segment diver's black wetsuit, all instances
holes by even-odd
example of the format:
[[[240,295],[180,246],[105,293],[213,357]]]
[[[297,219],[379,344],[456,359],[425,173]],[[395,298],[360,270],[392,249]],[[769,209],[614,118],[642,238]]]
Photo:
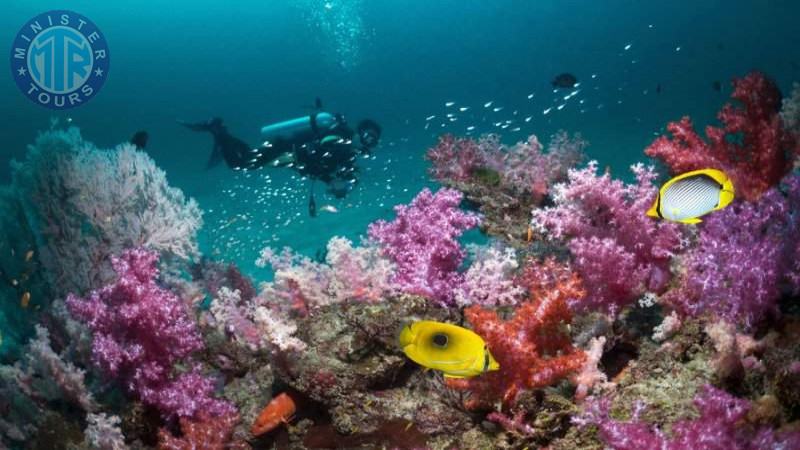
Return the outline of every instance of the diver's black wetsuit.
[[[302,175],[307,176],[313,180],[320,180],[330,185],[339,183],[339,189],[334,188],[332,192],[338,197],[343,197],[346,193],[341,187],[343,183],[355,184],[357,170],[355,164],[359,155],[368,153],[377,145],[381,132],[380,125],[370,120],[363,120],[358,127],[358,144],[353,140],[356,133],[349,127],[341,116],[337,116],[336,126],[320,131],[310,142],[293,142],[277,140],[254,149],[243,141],[231,135],[220,119],[216,118],[200,123],[178,122],[195,131],[209,131],[214,138],[214,148],[206,168],[212,168],[224,160],[229,167],[235,170],[246,169],[256,169],[266,165],[279,166],[291,166]],[[284,155],[289,155],[288,161],[280,161]]]
[[[178,122],[194,131],[207,131],[211,133],[214,139],[213,149],[207,165],[207,169],[214,167],[224,160],[231,169],[253,169],[263,166],[281,155],[283,151],[276,146],[253,149],[246,143],[230,134],[220,118],[214,118],[205,122],[194,123]]]

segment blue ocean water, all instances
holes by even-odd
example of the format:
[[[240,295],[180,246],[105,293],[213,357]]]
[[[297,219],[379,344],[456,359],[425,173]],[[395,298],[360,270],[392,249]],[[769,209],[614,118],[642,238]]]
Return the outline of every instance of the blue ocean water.
[[[83,107],[60,114],[32,104],[19,93],[8,75],[0,90],[0,121],[3,129],[2,162],[21,157],[38,130],[46,129],[52,116],[80,127],[84,137],[102,147],[114,146],[141,129],[151,134],[147,151],[167,173],[171,183],[199,201],[206,214],[203,247],[250,267],[257,249],[265,245],[288,246],[311,255],[335,234],[356,238],[372,220],[389,215],[391,205],[406,202],[428,182],[422,156],[440,133],[499,132],[508,144],[535,133],[544,140],[558,129],[581,133],[591,144],[588,155],[622,174],[667,122],[689,113],[700,124],[709,121],[731,91],[727,80],[757,68],[771,75],[786,92],[800,75],[800,50],[796,47],[798,3],[789,1],[607,2],[565,1],[419,1],[307,0],[287,2],[240,1],[98,2],[76,0],[64,2],[14,2],[4,7],[0,39],[10,43],[18,28],[37,13],[58,7],[74,10],[92,19],[106,35],[112,56],[111,75],[99,95]],[[334,205],[340,213],[306,217],[307,184],[290,171],[265,169],[245,175],[222,168],[204,170],[211,146],[210,136],[181,129],[174,120],[199,120],[222,116],[233,134],[256,146],[262,125],[306,114],[315,97],[321,97],[327,109],[343,112],[352,121],[373,117],[384,127],[384,141],[372,160],[363,162],[363,177],[357,191],[343,201],[321,197],[317,203]],[[569,91],[553,91],[549,81],[560,72],[575,73],[580,83],[574,96],[564,101]],[[282,190],[268,201],[257,203],[253,189]],[[470,107],[451,122],[445,115],[456,107]],[[0,183],[9,181],[8,163],[0,166]],[[505,130],[493,124],[513,120]],[[711,89],[715,81],[721,82],[722,91]]]
[[[84,138],[102,148],[113,148],[143,129],[150,135],[146,151],[166,173],[170,184],[198,201],[205,222],[198,235],[200,251],[215,261],[235,264],[256,282],[269,280],[273,272],[254,263],[264,247],[288,247],[299,254],[318,259],[332,236],[343,236],[357,242],[375,220],[393,218],[393,206],[407,203],[425,187],[437,188],[423,156],[444,132],[464,137],[495,133],[508,145],[534,134],[543,142],[560,130],[579,134],[590,143],[586,154],[620,179],[630,179],[628,165],[647,160],[642,150],[665,131],[665,124],[689,114],[698,130],[716,121],[715,114],[731,95],[730,80],[756,70],[766,73],[786,95],[800,78],[800,49],[798,45],[800,2],[787,0],[674,1],[668,2],[549,0],[311,0],[151,1],[30,0],[6,2],[0,15],[0,41],[10,46],[19,29],[33,17],[47,10],[68,9],[90,18],[102,31],[111,51],[111,71],[101,91],[88,104],[62,113],[35,105],[20,93],[9,70],[0,84],[0,187],[11,183],[11,160],[22,160],[38,134],[57,122],[59,127],[77,126]],[[368,157],[359,159],[358,185],[342,200],[287,167],[233,172],[225,164],[206,169],[213,143],[210,134],[192,132],[176,122],[223,118],[230,132],[255,148],[261,143],[260,129],[266,125],[310,114],[318,97],[327,111],[343,113],[353,125],[368,117],[383,127],[382,144]],[[52,299],[29,291],[15,280],[0,293],[0,377],[15,377],[8,365],[24,360],[25,344],[34,333],[34,323],[49,327],[56,352],[70,348],[51,318],[66,312],[47,310]],[[7,254],[14,242],[0,242],[0,262],[12,261],[35,289],[39,254]],[[0,396],[0,433],[5,423],[22,422],[13,407],[25,404]],[[59,401],[46,405],[73,419],[72,427],[85,425],[85,417]],[[579,83],[571,89],[554,89],[550,80],[564,71],[575,75]],[[111,383],[90,373],[93,390],[107,396]],[[489,241],[476,229],[463,236],[462,243]],[[89,368],[87,355],[63,354],[81,367]],[[309,190],[314,189],[318,215],[308,216]],[[150,420],[176,432],[176,420]],[[0,240],[16,239],[12,232],[0,229]],[[99,402],[123,404],[122,396]],[[219,392],[227,382],[219,377]],[[147,435],[139,430],[127,437]]]

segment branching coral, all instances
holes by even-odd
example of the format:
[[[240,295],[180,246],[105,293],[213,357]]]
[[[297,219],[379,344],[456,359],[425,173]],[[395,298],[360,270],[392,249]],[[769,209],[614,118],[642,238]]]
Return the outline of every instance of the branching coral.
[[[527,248],[527,222],[530,210],[542,203],[554,184],[566,179],[568,169],[579,163],[584,157],[583,151],[587,144],[578,134],[571,136],[560,130],[551,140],[547,151],[543,151],[543,147],[535,135],[510,147],[502,144],[498,135],[485,135],[477,139],[458,138],[448,135],[441,137],[439,143],[430,149],[426,157],[434,163],[428,171],[444,186],[462,191],[470,205],[479,209],[483,216],[480,230],[518,248]]]
[[[50,413],[46,407],[60,401],[69,403],[87,412],[94,411],[97,407],[94,398],[85,384],[85,372],[66,359],[66,355],[57,353],[53,350],[48,329],[36,324],[36,337],[30,340],[23,350],[26,358],[11,365],[0,365],[0,407],[4,411],[0,415],[0,448],[9,439],[13,441],[24,441],[31,438],[38,426],[40,418]]]
[[[73,363],[67,361],[53,350],[47,329],[38,325],[36,325],[36,338],[30,341],[26,358],[28,363],[25,378],[29,395],[44,397],[50,399],[60,397],[66,398],[79,406],[86,411],[94,411],[96,406],[91,394],[85,384],[85,371],[76,367]],[[57,394],[52,394],[53,388],[39,384],[35,386],[32,384],[34,379],[38,379],[47,383],[53,383]]]
[[[598,364],[603,354],[603,350],[606,340],[605,336],[598,338],[594,338],[590,341],[586,359],[578,374],[574,376],[573,382],[577,387],[575,397],[578,400],[583,400],[594,389],[598,387],[605,388],[610,388],[614,385],[607,382],[607,376],[599,369]]]
[[[499,148],[499,140],[497,136],[484,137],[477,141],[469,138],[458,138],[450,134],[441,135],[436,145],[428,150],[425,156],[433,165],[428,170],[435,178],[441,181],[447,180],[462,181],[469,180],[479,168],[488,167],[490,160],[498,160],[501,155],[492,153],[491,149]]]
[[[367,241],[364,246],[354,247],[351,241],[335,236],[328,243],[325,263],[321,263],[293,253],[288,248],[279,253],[269,248],[264,249],[256,264],[262,268],[269,264],[274,271],[274,281],[262,284],[260,293],[246,302],[242,300],[240,291],[222,287],[218,288],[210,309],[213,325],[252,350],[263,348],[285,352],[305,350],[306,344],[294,336],[297,329],[295,319],[316,311],[325,305],[339,303],[352,299],[371,302],[377,301],[392,288],[389,280],[395,266],[387,259],[380,256],[378,247]],[[217,280],[214,285],[222,284]]]
[[[212,398],[213,381],[197,372],[199,368],[191,363],[190,354],[204,347],[200,336],[181,299],[156,284],[158,253],[139,248],[126,251],[120,257],[112,256],[112,266],[118,277],[116,282],[91,293],[85,300],[71,294],[67,299],[67,305],[72,314],[86,323],[93,332],[93,360],[106,375],[117,380],[144,403],[155,406],[166,416],[176,414],[181,417],[193,416],[198,410],[217,415],[232,409],[231,405]],[[175,374],[175,366],[180,363],[188,364],[189,372]]]
[[[433,164],[429,171],[436,179],[444,183],[466,181],[482,176],[482,171],[491,171],[497,174],[501,185],[521,195],[534,195],[538,204],[547,192],[549,186],[565,178],[568,169],[578,164],[583,157],[583,151],[588,144],[578,134],[572,138],[563,130],[553,136],[546,152],[536,136],[532,135],[525,141],[510,147],[503,145],[497,135],[486,135],[476,140],[468,138],[457,138],[451,135],[442,135],[437,145],[428,150],[426,156]]]
[[[769,189],[757,203],[736,203],[712,215],[702,224],[698,242],[687,255],[684,262],[685,272],[680,287],[667,293],[662,300],[684,315],[697,315],[708,311],[733,323],[742,324],[747,328],[751,328],[767,317],[776,315],[782,284],[788,281],[796,290],[799,273],[796,256],[800,230],[800,176],[790,175],[784,178],[785,193],[777,188]]]
[[[395,266],[387,259],[381,256],[378,247],[368,241],[361,247],[354,247],[351,241],[340,237],[334,237],[328,242],[325,263],[320,263],[306,257],[292,253],[288,248],[279,253],[270,248],[265,248],[256,264],[260,267],[271,266],[275,273],[273,282],[263,285],[259,296],[283,300],[298,309],[315,309],[330,303],[336,303],[352,298],[368,301],[378,301],[383,294],[391,289],[390,277]]]
[[[751,407],[751,403],[709,386],[705,386],[695,398],[694,403],[700,414],[699,418],[681,420],[672,425],[670,434],[639,420],[636,411],[631,422],[621,422],[609,416],[610,402],[608,398],[601,398],[589,403],[586,416],[573,419],[575,423],[582,426],[593,424],[597,426],[599,437],[609,446],[614,449],[654,449],[677,450],[692,448],[715,450],[751,450],[771,448],[800,448],[800,433],[796,432],[779,433],[769,427],[758,427],[746,424],[746,417]]]
[[[162,428],[159,432],[158,450],[193,450],[197,449],[218,450],[226,449],[239,450],[251,448],[247,443],[233,438],[234,428],[240,417],[234,412],[227,412],[219,416],[213,416],[203,412],[198,414],[197,420],[190,420],[186,418],[180,418],[180,425],[182,433],[182,437],[176,437]]]
[[[223,286],[216,291],[209,310],[210,316],[213,320],[208,321],[221,332],[235,341],[253,350],[260,348],[263,342],[263,336],[261,331],[253,322],[246,304],[242,301],[240,291],[227,288]]]
[[[409,205],[395,205],[396,219],[391,222],[380,220],[369,225],[368,230],[369,237],[379,243],[382,252],[396,264],[396,271],[391,280],[398,290],[411,294],[424,295],[441,304],[454,304],[454,290],[463,282],[463,277],[457,270],[464,258],[464,253],[457,239],[463,232],[479,225],[481,219],[477,215],[459,210],[462,194],[454,189],[441,189],[435,194],[426,188],[417,195]]]
[[[515,305],[520,302],[525,293],[524,288],[515,283],[514,273],[518,267],[518,264],[515,251],[511,248],[499,249],[492,246],[488,247],[468,246],[473,254],[471,265],[464,275],[464,284],[455,290],[455,303],[460,306],[466,306],[477,304],[485,307],[509,305]]]
[[[25,206],[27,219],[37,236],[38,253],[50,285],[57,295],[65,295],[70,292],[81,294],[110,282],[114,277],[109,257],[128,248],[142,246],[188,258],[197,254],[196,233],[202,223],[200,210],[194,200],[187,200],[181,191],[168,185],[165,174],[146,153],[136,150],[132,144],[123,144],[112,150],[100,150],[82,139],[76,127],[66,131],[54,130],[41,134],[29,149],[26,160],[22,163],[12,162],[14,189],[21,203]]]
[[[84,447],[94,450],[123,450],[129,447],[125,443],[124,436],[119,426],[121,421],[119,417],[113,415],[108,417],[104,412],[97,414],[87,414],[87,427],[84,431]]]
[[[24,364],[19,362],[13,366],[1,366],[0,379],[9,387],[13,386],[34,401],[41,404],[47,401],[62,399],[66,400],[81,408],[85,411],[94,411],[96,407],[95,401],[85,384],[85,371],[79,368],[54,351],[51,345],[49,333],[47,329],[41,326],[36,325],[36,338],[31,339],[26,347]]]
[[[505,152],[500,173],[505,182],[521,195],[532,195],[534,202],[538,205],[549,192],[552,185],[565,180],[569,170],[581,162],[584,156],[583,152],[588,143],[577,133],[572,139],[565,131],[561,130],[550,141],[547,152],[542,151],[543,147],[535,136],[530,136],[527,142],[519,142]]]
[[[448,387],[470,390],[472,394],[465,405],[469,408],[488,407],[500,399],[507,407],[514,404],[520,391],[548,386],[566,377],[581,367],[586,357],[584,352],[573,347],[566,325],[570,323],[572,316],[566,300],[581,293],[578,280],[571,277],[565,281],[560,280],[554,284],[547,282],[533,282],[531,286],[532,301],[526,302],[517,307],[512,318],[504,322],[495,311],[488,310],[476,305],[465,309],[465,317],[477,334],[484,338],[492,354],[500,365],[500,369],[474,378],[446,379]],[[530,272],[546,271],[556,263],[550,260],[543,263],[530,263]]]
[[[794,158],[800,151],[800,140],[785,127],[778,113],[781,102],[781,94],[776,84],[762,73],[753,72],[742,78],[733,80],[734,91],[731,98],[739,102],[741,106],[735,106],[729,103],[723,106],[718,115],[723,127],[706,126],[706,142],[694,131],[691,119],[687,116],[682,118],[680,122],[670,122],[666,127],[673,137],[661,136],[644,151],[647,155],[660,159],[668,166],[673,174],[706,168],[716,168],[724,171],[733,181],[737,195],[749,201],[755,201],[768,189],[775,184],[791,169]]]
[[[533,210],[532,225],[538,232],[547,234],[548,238],[565,242],[569,248],[574,259],[574,266],[587,287],[588,295],[580,301],[570,304],[578,310],[601,309],[613,314],[648,291],[663,292],[671,278],[669,267],[671,258],[682,249],[682,231],[676,224],[653,220],[645,214],[655,198],[656,190],[652,183],[656,176],[654,170],[638,164],[631,167],[637,179],[637,184],[626,184],[605,174],[597,176],[597,163],[592,160],[585,169],[569,170],[569,182],[555,185],[553,195],[555,206]]]

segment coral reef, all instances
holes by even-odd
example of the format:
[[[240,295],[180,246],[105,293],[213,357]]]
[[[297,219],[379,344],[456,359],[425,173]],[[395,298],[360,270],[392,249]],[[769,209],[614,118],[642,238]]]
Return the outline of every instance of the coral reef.
[[[499,135],[486,135],[478,139],[460,138],[449,135],[440,136],[439,142],[426,153],[426,158],[433,163],[428,172],[445,186],[461,190],[468,201],[485,216],[480,228],[487,233],[521,248],[526,246],[527,222],[529,211],[534,207],[540,205],[554,184],[565,180],[569,169],[577,165],[584,158],[583,153],[588,144],[577,134],[571,137],[563,130],[553,135],[546,152],[536,136],[531,135],[527,140],[510,147],[501,144]]]
[[[391,281],[396,289],[407,293],[426,296],[443,305],[450,305],[454,303],[454,291],[463,281],[463,277],[457,270],[464,258],[464,253],[457,239],[463,232],[479,225],[481,219],[475,214],[461,211],[458,207],[462,199],[462,193],[453,189],[442,189],[434,194],[429,189],[423,189],[409,204],[395,206],[396,219],[391,222],[380,220],[370,224],[367,231],[370,238],[378,242],[383,254],[387,255],[397,265]]]
[[[104,413],[87,415],[88,426],[84,431],[84,447],[94,450],[123,450],[127,448],[123,435],[119,427],[121,421],[119,417],[115,416],[108,416]]]
[[[678,122],[671,122],[666,126],[672,137],[663,136],[657,139],[644,151],[647,155],[662,160],[674,174],[705,168],[716,168],[724,171],[733,182],[737,195],[749,201],[755,201],[792,169],[794,158],[800,151],[800,140],[787,129],[778,113],[781,102],[781,94],[776,84],[760,72],[753,72],[742,78],[732,80],[734,90],[731,97],[740,105],[725,104],[717,116],[724,126],[720,127],[707,126],[705,131],[707,142],[695,132],[690,118],[686,115]]]
[[[38,257],[43,267],[50,289],[59,297],[71,292],[81,295],[109,283],[114,277],[109,257],[132,247],[144,246],[186,259],[197,254],[196,233],[202,224],[200,209],[194,200],[186,199],[181,191],[168,185],[165,174],[146,153],[139,151],[131,144],[123,144],[112,150],[102,150],[83,140],[77,128],[66,130],[51,130],[37,136],[35,145],[30,146],[24,162],[12,162],[13,190],[24,210],[28,224],[35,234]]]
[[[494,246],[480,247],[474,245],[467,248],[472,254],[469,269],[464,273],[464,283],[455,290],[455,301],[458,306],[468,306],[472,304],[477,304],[485,306],[512,306],[518,304],[524,296],[525,292],[524,288],[515,283],[514,274],[518,268],[516,252],[510,247],[501,249]]]
[[[655,198],[657,190],[652,183],[656,176],[654,169],[638,164],[630,167],[637,179],[637,184],[625,184],[621,181],[612,179],[608,173],[597,176],[597,162],[591,161],[586,168],[569,170],[569,182],[557,184],[553,189],[554,206],[533,210],[531,223],[535,230],[546,235],[548,239],[564,242],[571,252],[574,268],[583,280],[588,294],[579,301],[572,301],[571,306],[577,310],[603,310],[613,315],[648,291],[664,292],[672,276],[670,270],[671,259],[682,250],[684,230],[673,223],[653,220],[645,215]]]
[[[243,450],[251,448],[247,443],[232,438],[233,429],[239,418],[238,414],[229,411],[215,417],[205,412],[199,413],[195,421],[184,417],[180,418],[181,437],[174,437],[170,432],[163,429],[159,431],[159,440],[158,449],[163,450],[223,449]]]
[[[632,183],[599,173],[597,161],[577,169],[586,142],[559,131],[546,150],[535,136],[508,147],[496,135],[473,139],[445,136],[428,153],[430,171],[445,187],[437,192],[424,189],[408,204],[395,206],[395,219],[372,222],[359,242],[335,236],[314,259],[290,248],[262,250],[255,278],[219,256],[199,258],[195,235],[201,223],[198,205],[167,185],[164,175],[146,155],[126,145],[104,152],[83,141],[76,130],[43,132],[23,163],[15,163],[13,186],[0,190],[0,224],[7,228],[0,242],[0,295],[11,298],[0,315],[0,328],[14,349],[0,349],[0,448],[95,449],[292,448],[570,449],[581,448],[800,448],[800,309],[800,175],[786,174],[797,149],[796,90],[777,113],[779,94],[770,80],[756,73],[734,82],[736,106],[727,104],[718,115],[724,126],[707,128],[705,141],[695,134],[688,118],[669,126],[674,138],[662,137],[647,150],[677,172],[708,163],[730,171],[743,197],[695,225],[671,223],[645,215],[656,195],[656,170],[641,164],[632,165]],[[398,331],[420,319],[469,327],[484,340],[500,368],[471,378],[451,378],[411,362],[398,345]],[[462,245],[462,235],[476,227],[492,238],[488,243]]]
[[[599,428],[599,436],[609,446],[614,449],[658,448],[665,449],[705,448],[710,449],[742,449],[795,448],[800,446],[800,432],[775,432],[772,428],[749,425],[743,426],[753,405],[740,399],[706,384],[692,401],[699,412],[699,417],[694,419],[685,419],[672,424],[670,437],[663,430],[653,429],[646,423],[638,421],[638,412],[634,411],[631,422],[622,422],[609,417],[609,403],[607,398],[595,401],[589,409],[587,415],[575,421],[581,425],[594,424]]]
[[[295,309],[309,311],[328,304],[339,302],[351,298],[356,298],[366,301],[376,301],[385,293],[390,291],[394,286],[390,278],[394,273],[394,264],[380,254],[380,250],[374,243],[367,241],[363,246],[355,247],[347,238],[333,237],[328,243],[324,264],[317,262],[309,258],[294,254],[287,248],[279,253],[270,248],[265,248],[256,264],[261,267],[271,266],[275,273],[273,282],[263,285],[261,295],[279,298],[288,303],[292,304]]]
[[[584,294],[576,277],[544,283],[533,280],[530,291],[533,300],[523,303],[515,309],[513,318],[503,322],[495,311],[485,309],[477,305],[467,308],[464,313],[475,332],[485,339],[490,351],[500,365],[500,369],[474,378],[447,378],[447,386],[471,391],[471,395],[465,405],[470,409],[489,406],[498,401],[509,407],[516,403],[519,392],[524,389],[535,389],[551,385],[580,368],[587,356],[580,350],[574,348],[569,334],[563,327],[570,323],[572,315],[567,305],[567,300]],[[529,272],[543,271],[555,263],[550,260],[543,263],[530,263]]]
[[[709,311],[734,323],[740,323],[747,328],[752,328],[769,316],[775,316],[783,285],[790,284],[797,290],[798,271],[797,244],[800,237],[800,177],[789,174],[783,181],[784,193],[776,187],[770,189],[755,203],[737,203],[709,217],[701,227],[697,244],[683,258],[684,272],[680,286],[664,296],[663,301],[685,315],[696,315]]]
[[[132,249],[112,258],[112,266],[118,277],[117,281],[92,293],[85,300],[71,294],[66,300],[70,312],[88,325],[93,333],[93,361],[107,376],[117,380],[146,404],[154,405],[166,416],[173,414],[183,417],[192,417],[200,410],[216,416],[232,409],[229,404],[212,398],[213,383],[211,379],[200,374],[189,358],[192,353],[202,349],[203,343],[194,323],[189,316],[180,298],[156,284],[158,253],[142,249]],[[174,370],[178,363],[187,365],[187,371],[175,375]]]

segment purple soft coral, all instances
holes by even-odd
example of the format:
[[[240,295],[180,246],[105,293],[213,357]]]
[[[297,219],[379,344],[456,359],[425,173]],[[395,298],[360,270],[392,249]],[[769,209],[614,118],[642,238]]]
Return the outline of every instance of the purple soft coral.
[[[120,381],[144,403],[155,406],[166,416],[173,414],[183,417],[192,416],[200,409],[215,415],[231,410],[232,406],[225,402],[212,398],[213,380],[198,374],[199,367],[178,375],[173,375],[173,368],[178,363],[190,362],[188,355],[204,347],[194,322],[190,319],[180,298],[156,284],[158,253],[140,248],[126,251],[119,257],[112,257],[112,266],[118,277],[116,282],[93,292],[85,300],[70,294],[67,299],[67,305],[72,314],[85,322],[93,332],[93,360],[107,375]]]
[[[415,294],[424,295],[442,304],[454,304],[454,289],[461,284],[463,277],[456,271],[464,258],[464,253],[457,239],[464,231],[479,226],[480,218],[476,214],[465,212],[457,208],[463,196],[459,191],[452,189],[441,189],[435,194],[426,188],[421,191],[413,200],[410,205],[398,205],[394,207],[397,217],[392,223],[380,220],[369,225],[368,236],[379,243],[383,252],[397,264],[397,269],[392,281],[399,290]]]
[[[735,203],[724,210],[709,216],[702,226],[698,243],[685,260],[686,274],[681,287],[670,292],[663,299],[684,315],[697,315],[709,310],[733,323],[740,323],[749,329],[765,318],[777,314],[777,303],[781,295],[781,284],[787,280],[796,291],[800,280],[796,259],[792,254],[796,251],[800,234],[800,176],[788,175],[782,182],[788,188],[786,194],[775,188],[770,188],[757,203]]]
[[[800,432],[777,433],[769,427],[742,426],[752,404],[713,387],[706,385],[694,399],[694,406],[699,410],[700,416],[696,419],[677,421],[672,427],[670,437],[663,431],[638,420],[638,411],[634,411],[633,422],[621,422],[609,417],[609,398],[604,398],[589,402],[587,415],[573,420],[577,425],[595,424],[598,428],[598,435],[607,445],[616,450],[652,449],[673,450],[691,449],[724,450],[750,450],[772,448],[800,448]]]
[[[680,250],[682,234],[678,225],[651,219],[645,215],[657,192],[652,183],[656,176],[654,171],[639,164],[632,167],[638,183],[628,185],[605,174],[597,176],[597,163],[592,160],[585,169],[569,171],[569,183],[555,185],[554,194],[555,206],[533,211],[532,225],[537,231],[547,233],[550,238],[566,241],[575,260],[574,265],[587,287],[588,293],[585,300],[571,306],[579,309],[604,309],[613,314],[647,291],[662,292],[671,278],[669,267],[671,257]]]

